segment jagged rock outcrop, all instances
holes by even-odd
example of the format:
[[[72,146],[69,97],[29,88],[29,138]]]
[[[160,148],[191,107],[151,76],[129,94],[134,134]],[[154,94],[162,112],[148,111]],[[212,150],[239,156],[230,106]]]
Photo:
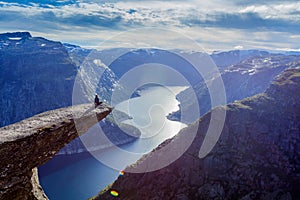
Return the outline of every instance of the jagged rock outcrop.
[[[201,160],[198,155],[210,121],[211,111],[199,119],[199,127],[194,124],[182,130],[176,137],[163,143],[155,150],[143,158],[135,165],[128,167],[125,171],[144,168],[156,164],[154,159],[158,149],[162,149],[171,143],[175,143],[178,148],[190,132],[199,128],[195,139],[186,152],[177,160],[167,167],[154,172],[136,174],[126,173],[118,178],[108,189],[103,191],[96,199],[115,199],[110,194],[110,189],[116,190],[119,194],[119,198],[127,200],[148,199],[154,200],[163,199],[181,200],[190,199],[238,199],[242,200],[261,199],[281,199],[287,200],[300,198],[299,186],[300,182],[300,91],[300,68],[289,69],[276,79],[266,92],[216,109],[226,109],[227,113],[224,128],[219,140],[211,152]],[[165,155],[161,151],[159,156]]]
[[[95,108],[90,104],[84,104],[71,107],[63,108],[42,113],[14,124],[0,128],[0,199],[4,200],[21,199],[19,200],[43,199],[47,199],[38,182],[36,167],[47,162],[50,159],[62,148],[73,139],[84,133],[95,124],[107,116],[111,112],[112,108],[104,104]]]

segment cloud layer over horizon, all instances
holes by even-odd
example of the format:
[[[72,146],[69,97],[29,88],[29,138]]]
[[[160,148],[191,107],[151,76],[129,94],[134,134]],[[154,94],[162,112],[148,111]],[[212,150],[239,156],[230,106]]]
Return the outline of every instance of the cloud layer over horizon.
[[[130,1],[126,0],[120,1],[115,0],[108,3],[101,1],[94,2],[89,0],[63,0],[59,1],[49,0],[44,1],[40,0],[22,0],[18,1],[10,0],[0,0],[0,31],[3,32],[24,30],[32,32],[38,36],[42,36],[65,42],[75,43],[84,46],[94,46],[95,42],[104,41],[125,31],[143,28],[151,27],[174,30],[188,36],[210,50],[241,48],[251,48],[299,50],[300,26],[300,2],[296,1],[282,1],[272,0],[267,2],[261,3],[261,1],[245,1],[215,0],[203,3],[204,2],[194,0],[182,1],[170,1],[148,0]],[[172,45],[179,48],[189,48],[179,43]],[[114,38],[112,42],[112,46],[116,44],[118,39]],[[170,43],[177,39],[170,36]],[[168,38],[164,38],[162,42],[167,43]],[[155,31],[151,34],[157,34]],[[131,40],[127,38],[127,42]]]

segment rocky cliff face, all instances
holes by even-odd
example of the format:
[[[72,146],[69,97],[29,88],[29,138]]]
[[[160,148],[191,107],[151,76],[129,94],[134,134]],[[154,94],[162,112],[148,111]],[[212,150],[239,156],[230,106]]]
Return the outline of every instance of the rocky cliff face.
[[[70,59],[66,50],[60,42],[56,42],[37,37],[33,37],[27,32],[12,33],[0,34],[0,96],[1,94],[0,105],[1,117],[0,126],[11,124],[34,115],[41,112],[61,107],[70,106],[72,102],[72,89],[74,84],[74,80],[77,73],[76,67]]]
[[[203,159],[198,158],[199,151],[207,130],[210,119],[210,112],[200,118],[199,127],[196,138],[188,149],[180,158],[170,165],[160,170],[154,172],[138,174],[126,173],[118,178],[111,187],[94,199],[115,199],[110,194],[110,189],[116,190],[119,194],[119,198],[131,200],[140,199],[171,199],[176,200],[199,199],[238,199],[242,200],[261,199],[299,199],[300,169],[300,92],[300,67],[286,71],[272,83],[266,92],[243,100],[218,109],[227,109],[227,114],[224,128],[218,142],[211,152]],[[136,165],[129,167],[125,170],[140,169],[156,163],[151,159],[155,157],[157,151],[155,150],[139,161]],[[170,143],[175,143],[179,146],[189,132],[197,128],[192,125],[182,131],[174,138],[162,144],[159,149]]]
[[[81,82],[85,87],[87,94],[92,94],[83,99],[83,101],[87,100],[94,101],[93,96],[95,92],[98,93],[103,101],[110,102],[110,98],[113,90],[116,87],[122,87],[118,83],[118,79],[113,71],[108,68],[109,63],[105,63],[104,60],[108,57],[112,57],[113,55],[107,55],[103,52],[92,49],[88,49],[82,48],[78,46],[69,44],[64,44],[68,52],[70,58],[77,67],[78,65],[78,73],[80,73]]]
[[[11,125],[0,128],[0,199],[5,200],[18,199],[22,200],[43,199],[47,199],[38,182],[36,167],[45,163],[49,160],[62,148],[73,139],[84,133],[95,124],[107,116],[111,112],[111,108],[103,104],[95,109],[93,105],[87,104],[64,108],[45,112],[22,121]]]

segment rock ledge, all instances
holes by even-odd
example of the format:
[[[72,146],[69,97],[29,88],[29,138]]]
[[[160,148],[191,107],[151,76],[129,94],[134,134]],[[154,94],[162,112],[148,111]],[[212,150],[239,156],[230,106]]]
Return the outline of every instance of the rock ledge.
[[[45,112],[8,126],[0,128],[0,200],[20,199],[24,200],[29,199],[47,199],[39,184],[37,176],[37,171],[36,167],[45,163],[49,160],[63,147],[72,140],[84,133],[92,126],[107,116],[112,110],[112,108],[104,104],[95,108],[90,104],[84,104]]]

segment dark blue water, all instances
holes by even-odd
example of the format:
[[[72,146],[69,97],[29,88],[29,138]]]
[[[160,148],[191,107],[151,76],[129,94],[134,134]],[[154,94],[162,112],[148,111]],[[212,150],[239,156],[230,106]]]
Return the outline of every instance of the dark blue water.
[[[62,156],[58,156],[48,162],[46,165],[39,168],[40,183],[45,191],[50,200],[75,200],[86,199],[89,197],[93,196],[99,192],[109,183],[113,182],[118,176],[118,171],[105,166],[88,153],[82,155]]]

